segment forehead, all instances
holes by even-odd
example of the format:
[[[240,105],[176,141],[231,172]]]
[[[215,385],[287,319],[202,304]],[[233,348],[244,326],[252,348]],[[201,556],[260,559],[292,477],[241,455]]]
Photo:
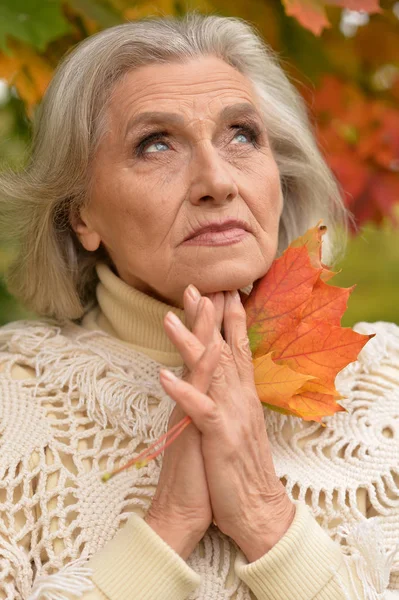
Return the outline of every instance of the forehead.
[[[116,84],[110,105],[110,111],[113,118],[132,117],[144,111],[165,110],[177,110],[188,116],[196,115],[208,117],[219,112],[223,107],[236,102],[247,102],[259,109],[259,101],[251,82],[247,77],[220,59],[212,56],[205,56],[177,63],[160,63],[143,66],[127,73],[123,80]]]

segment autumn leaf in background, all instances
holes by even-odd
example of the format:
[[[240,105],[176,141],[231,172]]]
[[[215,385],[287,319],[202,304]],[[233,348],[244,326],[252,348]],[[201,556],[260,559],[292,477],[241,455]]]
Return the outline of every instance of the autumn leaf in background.
[[[367,13],[378,13],[382,11],[379,5],[379,0],[287,0],[283,0],[287,15],[296,18],[303,27],[310,30],[316,35],[320,35],[324,28],[329,28],[331,26],[326,13],[326,6],[332,6],[347,7],[354,11],[363,11]]]
[[[271,410],[322,423],[321,418],[346,410],[336,402],[341,398],[334,385],[336,376],[345,366],[356,360],[361,349],[373,335],[362,335],[340,325],[342,316],[346,310],[348,298],[353,288],[334,287],[326,283],[336,274],[321,262],[322,237],[328,228],[319,224],[293,242],[279,258],[275,259],[266,275],[255,283],[250,294],[244,297],[243,302],[247,317],[247,330],[253,359],[255,384],[260,401]],[[145,465],[168,447],[192,420],[187,415],[153,444],[123,467],[103,476],[104,481],[132,465],[138,468]],[[159,443],[163,445],[155,451]]]
[[[64,55],[85,38],[106,28],[149,16],[183,15],[189,9],[205,14],[217,14],[242,18],[253,24],[282,60],[282,65],[288,76],[306,101],[317,122],[318,140],[341,188],[345,204],[353,216],[352,233],[358,233],[361,226],[371,221],[381,227],[387,219],[395,225],[397,220],[395,214],[399,205],[399,111],[398,107],[399,91],[399,3],[394,0],[385,0],[381,7],[379,0],[256,0],[193,0],[189,6],[179,0],[0,0],[0,93],[2,78],[14,88],[14,92],[23,102],[27,117],[32,120],[55,69]]]
[[[356,225],[360,226],[369,221],[380,224],[387,216],[394,225],[398,225],[395,210],[399,200],[399,109],[381,101],[366,98],[355,85],[341,80],[337,76],[325,75],[322,80],[318,89],[312,93],[312,109],[317,121],[317,135],[327,161],[344,190],[345,204],[356,217]]]

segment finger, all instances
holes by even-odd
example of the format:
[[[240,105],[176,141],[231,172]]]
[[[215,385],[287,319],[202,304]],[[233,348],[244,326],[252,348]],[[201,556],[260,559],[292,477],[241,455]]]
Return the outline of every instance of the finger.
[[[225,300],[223,292],[216,292],[207,296],[212,302],[214,306],[215,310],[215,320],[216,328],[221,331],[223,320],[224,308]]]
[[[207,305],[211,311],[210,298],[204,297],[204,303],[202,306],[202,310],[198,310],[193,329],[193,333],[204,343],[205,347],[211,343],[215,344],[220,350],[216,361],[212,363],[213,367],[212,371],[213,375],[212,384],[214,388],[221,385],[225,384],[226,379],[226,375],[220,363],[226,364],[226,368],[230,375],[230,382],[239,381],[235,369],[235,365],[231,355],[228,357],[231,359],[226,361],[226,351],[231,354],[230,349],[222,337],[220,332],[216,325],[215,320],[209,319],[204,319],[205,313]],[[221,304],[219,300],[219,308],[224,309],[224,297]],[[230,368],[234,368],[234,372],[230,372]],[[219,295],[223,296],[223,292]]]
[[[254,374],[252,356],[247,332],[246,313],[238,293],[233,294],[229,292],[225,294],[224,331],[225,339],[231,350],[236,364],[238,375],[242,384],[254,385]]]
[[[213,370],[211,365],[217,364],[220,357],[220,345],[218,345],[216,341],[212,340],[204,350],[199,360],[196,364],[192,372],[188,374],[188,379],[182,378],[187,381],[201,393],[207,394],[210,384],[212,380]],[[180,421],[180,414],[176,413],[174,421],[169,420],[169,427]],[[164,369],[160,371],[162,385],[166,379],[162,379]],[[178,408],[186,415],[182,405],[178,403]],[[173,410],[172,415],[176,412]]]
[[[209,388],[213,380],[215,368],[219,363],[221,351],[221,345],[218,340],[212,339],[205,348],[203,353],[190,374],[188,381],[196,388],[203,393],[208,393]]]
[[[235,362],[230,348],[224,339],[220,330],[220,326],[216,321],[213,330],[213,339],[221,347],[219,362],[214,369],[212,384],[210,390],[211,395],[218,397],[221,390],[223,394],[223,401],[228,404],[228,399],[225,392],[226,382],[227,380],[232,387],[240,383]],[[215,319],[223,322],[224,311],[225,307],[225,295],[222,291],[211,295],[209,297],[203,296],[213,304],[215,311]],[[201,315],[198,326],[202,328]]]
[[[185,289],[183,296],[183,304],[185,315],[185,322],[188,329],[192,330],[198,309],[199,303],[202,297],[197,288],[191,284]],[[193,288],[195,293],[197,291],[198,297],[190,293],[190,288]]]
[[[224,340],[220,331],[223,318],[225,300],[223,291],[218,293],[212,294],[208,297],[204,296],[207,300],[204,304],[205,308],[208,301],[212,303],[215,310],[215,318],[213,324],[208,320],[204,322],[203,315],[205,311],[198,311],[196,320],[193,328],[193,332],[197,337],[205,346],[212,340],[222,349],[218,361],[214,363],[213,382],[213,388],[222,386],[225,382],[225,374],[222,367],[218,364],[224,348],[223,360],[221,362],[225,363],[225,352],[230,350]],[[230,373],[230,381],[238,380],[237,373]],[[234,361],[231,362],[235,368]]]
[[[215,404],[210,397],[205,394],[212,378],[213,369],[212,365],[217,361],[220,348],[215,342],[211,342],[204,351],[192,375],[195,385],[177,378],[171,372],[166,369],[161,369],[160,374],[160,380],[166,392],[182,409],[193,421],[199,430],[203,431],[205,422],[214,412]]]
[[[226,377],[223,368],[219,363],[222,353],[222,348],[224,353],[222,363],[227,363],[226,351],[231,355],[230,349],[224,341],[216,324],[212,319],[205,318],[207,305],[211,311],[211,302],[217,311],[221,314],[221,319],[223,319],[224,301],[224,293],[212,294],[210,298],[204,296],[204,303],[199,302],[195,308],[195,302],[192,302],[189,294],[184,296],[185,307],[190,313],[189,321],[196,310],[192,332],[206,347],[211,343],[216,344],[220,351],[212,361],[213,369],[209,372],[212,372],[212,391],[214,392],[219,388],[224,386],[226,382]],[[233,358],[229,356],[230,360],[226,367],[227,371],[230,372],[230,382],[239,381]],[[192,383],[197,387],[195,382],[197,378],[193,379],[190,375],[190,372],[196,372],[197,360],[194,369],[188,369],[186,365],[183,374],[183,379]],[[208,391],[210,382],[207,380],[206,389]],[[219,296],[215,304],[214,296]]]
[[[202,344],[201,352],[202,352],[213,338],[213,328],[210,320],[206,320],[204,324],[201,318],[203,311],[199,308],[200,302],[202,297],[196,287],[192,285],[186,288],[183,298],[184,307],[186,319],[186,325]],[[191,382],[190,374],[190,370],[185,363],[184,366],[182,378],[183,379]],[[193,297],[189,292],[190,287],[194,288],[194,291],[197,291],[199,297]]]
[[[204,347],[213,339],[214,332],[213,331],[214,327],[210,319],[202,320],[203,310],[199,310],[199,305],[202,297],[200,294],[197,301],[192,299],[188,292],[188,288],[186,288],[183,298],[185,314],[187,315],[187,324],[191,331],[197,338],[201,342]]]
[[[179,318],[170,311],[164,319],[164,327],[168,336],[179,352],[184,362],[191,372],[203,353],[205,346],[199,340],[195,334],[189,331]],[[212,304],[208,298],[202,298],[199,304],[198,313],[198,317],[205,328],[214,329],[214,309]]]

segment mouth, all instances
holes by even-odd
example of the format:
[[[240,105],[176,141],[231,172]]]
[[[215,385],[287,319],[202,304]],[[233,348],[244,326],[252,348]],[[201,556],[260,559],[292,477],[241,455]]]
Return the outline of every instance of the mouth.
[[[194,241],[198,242],[207,241],[212,242],[212,240],[216,241],[231,240],[242,237],[246,233],[250,233],[250,226],[244,221],[233,219],[225,219],[225,221],[209,223],[190,233],[185,239],[183,243]]]
[[[221,246],[235,244],[245,239],[251,233],[240,227],[231,228],[220,230],[214,230],[202,231],[185,241],[182,245],[196,245],[217,246]]]

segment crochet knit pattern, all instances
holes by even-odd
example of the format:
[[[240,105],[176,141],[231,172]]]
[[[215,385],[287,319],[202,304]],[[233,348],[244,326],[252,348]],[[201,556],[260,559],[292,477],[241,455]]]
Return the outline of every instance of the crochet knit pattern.
[[[159,381],[160,364],[102,331],[89,331],[69,321],[64,325],[45,320],[14,322],[0,328],[0,599],[58,600],[75,597],[92,588],[87,561],[112,538],[133,512],[145,516],[158,482],[163,454],[142,468],[125,470],[104,485],[100,474],[120,467],[165,433],[175,402],[166,395]],[[290,499],[306,503],[316,520],[343,551],[363,583],[364,598],[383,599],[386,588],[399,590],[399,327],[389,323],[359,324],[354,329],[361,333],[377,333],[360,354],[358,361],[348,366],[337,378],[337,388],[346,399],[340,402],[348,410],[323,419],[326,427],[263,408],[276,471],[285,484]],[[245,600],[256,598],[247,585],[235,574],[233,564],[239,551],[235,543],[212,525],[186,562],[201,576],[201,584],[188,600],[224,599]],[[343,599],[360,597],[349,593],[338,579]],[[169,368],[181,378],[183,367]],[[366,511],[358,509],[362,502]]]

